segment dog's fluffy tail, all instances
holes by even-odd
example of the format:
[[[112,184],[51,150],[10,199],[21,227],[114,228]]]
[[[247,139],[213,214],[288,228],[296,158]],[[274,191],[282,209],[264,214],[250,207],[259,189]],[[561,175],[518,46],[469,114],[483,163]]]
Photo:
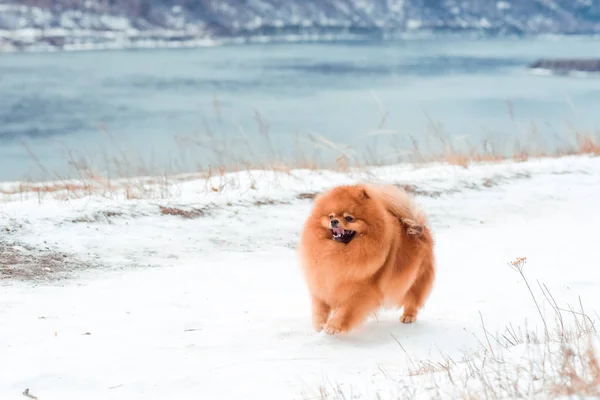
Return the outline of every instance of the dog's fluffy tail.
[[[363,184],[363,185],[368,196],[377,198],[382,201],[388,211],[402,222],[408,228],[409,233],[420,234],[427,225],[427,220],[424,212],[415,203],[412,195],[402,188],[388,184],[370,184]]]

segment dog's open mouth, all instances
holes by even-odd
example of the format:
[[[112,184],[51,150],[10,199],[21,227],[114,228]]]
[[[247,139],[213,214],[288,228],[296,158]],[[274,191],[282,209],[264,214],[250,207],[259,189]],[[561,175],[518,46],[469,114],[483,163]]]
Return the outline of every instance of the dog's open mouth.
[[[348,243],[353,239],[356,233],[355,231],[350,230],[346,230],[342,228],[333,228],[331,229],[333,237],[335,241],[347,244]]]

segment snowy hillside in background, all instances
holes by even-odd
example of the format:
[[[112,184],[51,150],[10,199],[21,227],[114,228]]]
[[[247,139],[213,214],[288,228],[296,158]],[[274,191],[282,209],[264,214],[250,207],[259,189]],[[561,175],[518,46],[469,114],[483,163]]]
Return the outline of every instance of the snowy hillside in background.
[[[23,391],[42,400],[203,398],[210,399],[259,399],[550,398],[569,389],[568,374],[561,375],[565,345],[545,340],[540,311],[553,323],[553,309],[540,292],[537,282],[546,286],[564,312],[563,330],[571,342],[587,344],[587,337],[571,336],[574,325],[590,331],[600,299],[597,248],[600,188],[600,158],[589,157],[565,158],[475,165],[467,168],[444,165],[379,167],[350,176],[327,171],[243,172],[205,180],[174,181],[155,199],[127,199],[110,193],[73,200],[65,193],[0,196],[0,321],[0,399],[25,399]],[[436,241],[438,272],[433,293],[415,325],[400,324],[398,311],[384,311],[351,334],[332,337],[312,331],[308,297],[294,250],[315,193],[325,188],[366,178],[413,187],[429,216]],[[539,299],[539,312],[519,274],[506,265],[517,257],[528,257],[524,272]],[[18,188],[18,184],[1,184],[3,193]],[[521,343],[532,330],[537,332],[530,344]],[[580,303],[592,320],[579,318]],[[586,389],[585,380],[577,382],[579,395]],[[569,355],[585,358],[585,347]],[[585,379],[600,379],[591,369]]]
[[[477,31],[493,33],[539,34],[544,33],[567,34],[587,34],[600,32],[600,4],[587,0],[377,0],[372,1],[354,0],[224,0],[220,1],[202,0],[116,0],[112,1],[88,0],[84,2],[65,0],[32,0],[20,1],[0,0],[0,50],[16,50],[26,48],[58,48],[71,49],[95,47],[123,47],[205,45],[218,41],[254,39],[269,40],[304,40],[313,38],[326,39],[362,37],[378,37],[395,33],[429,31]]]

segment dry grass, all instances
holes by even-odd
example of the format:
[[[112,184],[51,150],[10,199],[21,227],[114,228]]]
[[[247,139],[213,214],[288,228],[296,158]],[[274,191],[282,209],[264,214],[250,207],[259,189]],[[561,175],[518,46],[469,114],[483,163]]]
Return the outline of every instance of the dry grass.
[[[203,179],[207,192],[220,192],[235,183],[231,172],[244,173],[250,179],[249,190],[257,187],[250,171],[259,170],[287,175],[295,169],[326,170],[350,173],[357,169],[400,163],[420,164],[437,162],[467,168],[474,163],[512,161],[523,162],[533,158],[558,157],[569,155],[600,155],[600,138],[596,132],[583,132],[570,128],[566,129],[560,146],[548,146],[535,125],[525,130],[515,121],[515,133],[512,140],[501,134],[495,134],[475,145],[466,138],[454,138],[445,133],[442,124],[430,118],[424,132],[417,134],[403,134],[387,126],[389,113],[375,96],[380,112],[375,129],[365,134],[363,142],[355,148],[336,142],[316,133],[296,134],[293,149],[278,150],[271,136],[269,124],[264,116],[255,110],[256,133],[250,135],[237,125],[238,135],[232,135],[222,122],[222,111],[217,107],[214,111],[220,122],[217,130],[205,121],[202,134],[174,137],[180,153],[168,161],[168,167],[156,167],[154,162],[146,160],[139,155],[132,155],[122,149],[105,126],[99,127],[109,140],[111,152],[97,154],[95,158],[88,154],[80,154],[62,144],[69,173],[60,175],[45,166],[25,143],[33,163],[44,177],[43,181],[26,180],[15,184],[0,184],[0,198],[37,197],[39,201],[48,196],[66,199],[94,196],[133,199],[166,199],[178,194],[181,182]],[[202,154],[202,160],[190,159],[190,154]],[[509,116],[514,122],[514,114],[509,103]]]
[[[166,215],[177,216],[186,219],[194,219],[202,217],[206,215],[206,213],[203,209],[189,208],[186,209],[174,207],[159,206],[160,212],[162,215]]]
[[[600,156],[600,144],[598,144],[598,140],[596,136],[590,135],[589,134],[585,135],[577,133],[576,138],[577,148],[577,154],[590,154]]]

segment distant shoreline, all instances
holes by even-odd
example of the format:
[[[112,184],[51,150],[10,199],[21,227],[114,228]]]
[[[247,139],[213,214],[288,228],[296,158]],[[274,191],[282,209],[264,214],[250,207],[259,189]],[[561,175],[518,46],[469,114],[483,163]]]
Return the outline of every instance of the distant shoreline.
[[[558,74],[563,75],[576,73],[589,74],[593,74],[600,73],[600,58],[549,58],[547,59],[539,59],[529,65],[530,69],[539,73],[544,74],[545,71],[548,74]]]
[[[67,31],[63,29],[47,30],[35,29],[12,31],[0,30],[0,54],[13,53],[33,53],[131,50],[201,48],[234,45],[265,44],[371,42],[435,39],[439,37],[461,39],[516,39],[536,38],[543,40],[557,40],[576,37],[588,38],[600,36],[597,34],[503,34],[474,30],[457,31],[449,30],[422,30],[406,32],[385,33],[377,30],[362,33],[338,32],[315,32],[280,34],[261,34],[242,36],[228,36],[193,35],[185,32],[169,31],[140,31],[134,32],[102,31]]]

